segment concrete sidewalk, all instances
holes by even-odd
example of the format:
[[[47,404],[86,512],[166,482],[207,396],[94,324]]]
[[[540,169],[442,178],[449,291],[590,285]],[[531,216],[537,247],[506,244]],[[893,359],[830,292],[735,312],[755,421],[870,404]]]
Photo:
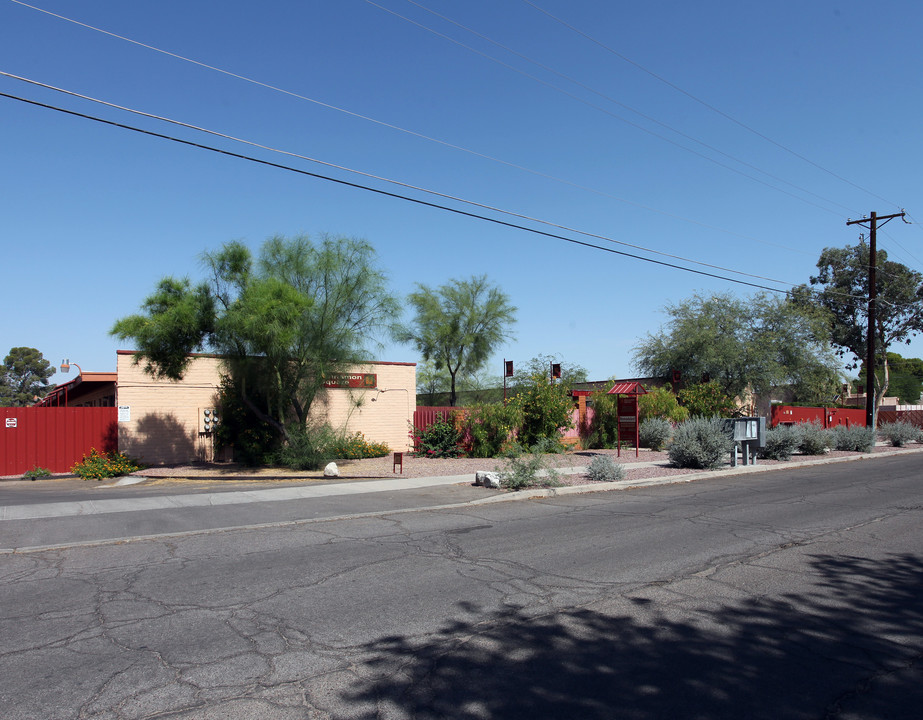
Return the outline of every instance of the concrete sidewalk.
[[[216,507],[245,504],[290,501],[413,490],[443,486],[474,485],[474,475],[463,475],[340,482],[280,488],[267,488],[214,492],[170,494],[136,497],[90,499],[65,502],[53,502],[0,506],[0,521],[28,520],[131,512]],[[748,474],[820,464],[855,461],[923,451],[923,448],[906,449],[833,458],[821,458],[768,465],[760,464],[688,474],[549,488],[535,488],[511,492],[483,490],[484,496],[463,500],[465,504],[505,501],[529,498],[604,491],[691,481],[712,477]],[[555,469],[562,474],[582,474],[587,470],[585,466]],[[631,468],[655,467],[663,464],[659,462],[630,463]]]

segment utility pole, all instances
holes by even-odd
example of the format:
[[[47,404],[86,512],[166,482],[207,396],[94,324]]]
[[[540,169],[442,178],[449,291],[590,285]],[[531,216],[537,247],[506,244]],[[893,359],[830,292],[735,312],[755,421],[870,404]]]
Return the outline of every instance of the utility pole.
[[[877,404],[875,400],[875,351],[876,339],[875,330],[876,320],[877,276],[876,272],[877,260],[877,229],[879,220],[883,224],[897,217],[904,218],[905,212],[898,213],[880,217],[873,211],[868,219],[847,221],[847,226],[857,224],[867,227],[870,232],[869,287],[867,341],[867,350],[865,363],[867,375],[866,384],[866,426],[874,429],[877,418],[875,411]]]

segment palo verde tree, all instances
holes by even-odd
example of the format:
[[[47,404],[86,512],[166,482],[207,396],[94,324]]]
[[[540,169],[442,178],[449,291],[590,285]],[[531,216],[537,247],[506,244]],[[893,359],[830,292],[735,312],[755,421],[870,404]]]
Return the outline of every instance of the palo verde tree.
[[[810,287],[803,285],[796,289],[795,299],[803,305],[817,304],[826,311],[832,342],[839,348],[840,356],[850,359],[852,368],[858,367],[867,357],[867,346],[870,248],[864,241],[844,248],[824,248],[817,263],[818,274],[810,278]],[[902,264],[888,260],[886,250],[876,250],[876,285],[877,295],[874,330],[876,351],[874,417],[876,421],[879,406],[890,385],[888,351],[894,344],[909,343],[912,337],[923,330],[923,275]]]
[[[164,278],[142,305],[142,312],[116,321],[111,334],[136,343],[136,361],[143,361],[145,371],[155,376],[181,380],[190,362],[189,353],[208,349],[225,357],[238,397],[255,416],[290,441],[288,423],[304,431],[312,403],[323,386],[324,379],[365,358],[367,339],[393,322],[398,305],[387,289],[386,275],[378,268],[373,246],[362,240],[325,236],[315,245],[305,235],[293,238],[274,237],[265,242],[256,258],[242,242],[228,242],[219,251],[202,255],[210,279],[194,287],[188,279]]]
[[[0,366],[0,406],[28,406],[46,395],[55,386],[49,384],[48,379],[56,372],[49,361],[45,359],[39,350],[29,347],[13,347]]]
[[[484,367],[492,352],[502,341],[511,337],[510,326],[514,321],[516,310],[505,293],[498,287],[490,285],[485,274],[466,280],[454,279],[436,289],[417,283],[417,290],[407,297],[414,311],[412,324],[395,327],[394,334],[396,340],[414,345],[426,361],[433,361],[448,372],[450,391],[450,406],[455,406],[457,401],[456,384],[459,376],[474,376]]]
[[[773,388],[784,385],[792,387],[799,399],[817,400],[834,395],[838,383],[837,360],[830,344],[828,327],[818,313],[784,299],[761,294],[746,299],[723,293],[705,296],[697,294],[665,309],[670,319],[666,327],[642,340],[634,351],[634,361],[641,373],[657,377],[670,377],[673,371],[679,371],[684,379],[697,381],[706,377],[717,382],[725,393],[733,398],[748,389],[766,397]]]

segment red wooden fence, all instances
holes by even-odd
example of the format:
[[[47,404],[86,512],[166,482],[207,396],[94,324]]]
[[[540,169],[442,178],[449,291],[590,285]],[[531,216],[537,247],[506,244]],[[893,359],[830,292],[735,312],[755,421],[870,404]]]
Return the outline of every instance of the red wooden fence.
[[[923,410],[880,410],[878,416],[879,424],[899,421],[908,423],[923,429]]]
[[[3,407],[0,411],[0,475],[18,475],[38,467],[59,473],[67,472],[93,448],[101,452],[117,451],[117,407]]]

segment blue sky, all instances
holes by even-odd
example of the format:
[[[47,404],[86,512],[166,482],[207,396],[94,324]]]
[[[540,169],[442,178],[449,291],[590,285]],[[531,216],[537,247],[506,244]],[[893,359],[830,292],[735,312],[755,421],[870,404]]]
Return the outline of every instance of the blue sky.
[[[36,1],[34,6],[0,0],[0,71],[305,156],[564,226],[568,237],[776,288],[807,281],[823,248],[857,243],[859,230],[846,219],[901,210],[920,220],[923,100],[917,75],[923,66],[923,3],[910,1],[857,2],[625,2],[533,0],[277,2]],[[66,357],[88,371],[113,371],[120,343],[108,334],[115,319],[133,313],[163,275],[201,277],[200,254],[238,238],[257,248],[269,236],[330,233],[365,238],[375,246],[396,294],[485,272],[519,307],[516,338],[499,349],[489,371],[499,375],[503,357],[523,361],[542,353],[585,366],[593,379],[633,375],[631,353],[638,340],[664,323],[663,307],[698,292],[754,293],[754,288],[632,259],[172,143],[0,97],[0,230],[4,262],[0,353],[14,346],[36,346],[54,365]],[[427,200],[439,198],[141,117],[0,75],[1,92]],[[879,232],[879,245],[898,261],[923,271],[923,227],[894,221]],[[612,240],[784,282],[770,282],[627,248]],[[389,343],[375,354],[382,360],[417,361],[413,348]],[[98,31],[105,31],[202,63],[193,63]],[[488,211],[490,215],[548,231],[554,228]],[[896,351],[923,357],[923,339]]]

